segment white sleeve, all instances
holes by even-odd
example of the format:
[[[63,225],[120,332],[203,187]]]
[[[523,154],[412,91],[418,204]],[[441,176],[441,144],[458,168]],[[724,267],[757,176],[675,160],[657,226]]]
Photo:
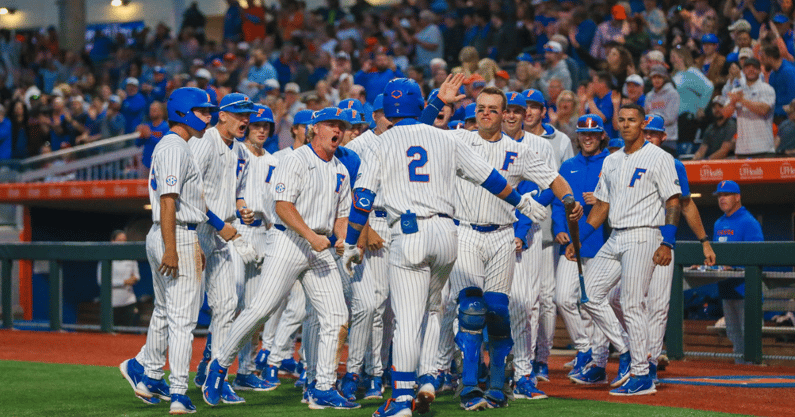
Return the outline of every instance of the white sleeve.
[[[681,193],[681,189],[673,158],[670,154],[665,153],[662,157],[658,159],[655,171],[658,174],[654,176],[654,180],[657,186],[658,192],[663,203],[673,196]]]
[[[186,160],[189,156],[179,148],[173,147],[168,147],[155,154],[152,161],[152,172],[155,181],[156,187],[155,191],[159,197],[168,194],[175,194],[180,195],[182,186],[187,176],[187,168],[188,164]]]
[[[356,180],[356,188],[363,188],[374,192],[379,189],[379,186],[381,182],[380,174],[382,170],[381,156],[376,147],[369,147],[364,149],[360,157],[361,161],[357,179]]]
[[[477,185],[481,185],[489,176],[494,169],[484,158],[479,155],[464,141],[451,136],[455,146],[455,160],[457,175],[460,177]]]
[[[599,200],[609,204],[610,202],[609,196],[609,192],[606,175],[605,174],[607,167],[605,163],[600,174],[598,183],[594,191],[594,196]]]
[[[533,152],[529,148],[524,147],[522,156],[524,163],[524,168],[522,172],[522,178],[534,182],[542,190],[547,189],[558,176],[558,172],[554,170],[549,166]]]
[[[350,179],[350,175],[346,175],[340,188],[337,209],[337,213],[336,218],[341,218],[348,217],[349,215],[352,198],[351,197]]]
[[[246,155],[246,151],[242,149],[238,153],[238,159],[237,163],[240,164],[240,160],[243,160],[243,166],[239,175],[238,176],[237,181],[236,198],[244,198],[245,196],[246,187],[248,186],[248,179],[251,163],[254,161]]]
[[[303,184],[305,180],[305,175],[307,168],[292,152],[280,161],[278,169],[274,169],[273,177],[271,182],[274,201],[286,201],[295,203],[303,188]]]

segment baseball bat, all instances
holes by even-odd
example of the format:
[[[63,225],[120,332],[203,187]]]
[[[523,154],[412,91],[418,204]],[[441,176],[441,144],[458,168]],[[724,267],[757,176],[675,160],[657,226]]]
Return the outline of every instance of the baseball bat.
[[[585,287],[580,250],[579,226],[578,221],[570,220],[570,216],[576,204],[572,203],[565,206],[569,229],[570,236],[575,253],[579,277],[580,295],[581,293],[580,301],[581,305],[587,303],[589,300],[587,296]]]

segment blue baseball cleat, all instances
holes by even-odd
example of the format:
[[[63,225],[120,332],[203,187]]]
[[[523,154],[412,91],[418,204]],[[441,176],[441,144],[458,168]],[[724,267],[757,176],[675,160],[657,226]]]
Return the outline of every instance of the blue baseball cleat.
[[[305,387],[307,382],[306,379],[306,370],[302,369],[300,377],[297,379],[294,385],[296,387],[301,388]]]
[[[532,375],[525,375],[516,382],[513,393],[515,399],[528,399],[532,400],[548,398],[546,394],[538,389],[533,379]]]
[[[655,385],[659,383],[659,381],[657,375],[657,370],[658,368],[656,364],[650,363],[649,364],[649,371],[648,375],[652,380]]]
[[[268,367],[267,361],[270,351],[262,349],[258,353],[255,358],[256,369],[261,373]]]
[[[209,370],[202,389],[203,398],[206,403],[211,406],[215,406],[220,402],[223,389],[226,382],[225,380],[227,373],[227,369],[220,366],[217,360],[213,360],[209,367]]]
[[[591,364],[590,366],[586,366],[580,373],[570,376],[569,377],[572,382],[582,385],[586,385],[607,384],[607,377],[605,368]]]
[[[628,351],[620,355],[619,359],[620,361],[618,374],[615,379],[610,383],[611,387],[618,387],[622,385],[629,379],[630,375],[631,363],[631,359],[630,352]]]
[[[502,408],[506,406],[508,402],[507,398],[501,389],[490,388],[492,389],[487,390],[484,396],[487,402],[489,408]]]
[[[382,382],[381,377],[371,377],[369,380],[369,386],[366,391],[364,399],[382,399],[384,390]]]
[[[619,396],[625,396],[646,395],[656,393],[656,388],[651,378],[647,375],[643,375],[641,376],[631,376],[624,384],[617,388],[610,391],[609,394]]]
[[[196,374],[193,381],[196,387],[200,388],[202,387],[207,376],[207,368],[210,361],[205,359],[202,359],[198,366]]]
[[[279,374],[286,376],[290,376],[299,377],[303,367],[300,362],[296,361],[294,358],[290,357],[281,361],[279,368]]]
[[[352,402],[356,400],[356,393],[358,389],[361,378],[358,374],[347,372],[344,376],[340,383],[340,392],[343,397]]]
[[[186,395],[180,394],[172,394],[171,397],[171,403],[170,410],[169,414],[173,415],[190,414],[196,412],[196,407],[193,405],[191,400]]]
[[[574,360],[573,368],[571,370],[568,374],[568,376],[572,376],[582,371],[592,360],[592,350],[590,349],[586,352],[578,352]]]
[[[404,401],[400,402],[396,401],[392,398],[389,398],[386,402],[373,413],[371,417],[412,417],[414,405],[412,401]]]
[[[136,393],[141,396],[150,398],[155,396],[162,400],[170,401],[170,386],[162,379],[152,379],[144,375],[136,387]]]
[[[143,378],[144,374],[143,366],[134,358],[123,361],[119,366],[122,376],[126,379],[133,389],[135,391],[138,384]],[[155,405],[160,403],[160,399],[153,396],[146,397],[140,395],[136,392],[136,397],[142,400],[146,405]]]
[[[221,393],[221,400],[226,404],[241,404],[246,402],[242,397],[238,396],[232,388],[228,381],[223,381],[223,387]]]
[[[462,408],[468,411],[482,410],[489,408],[488,401],[483,396],[482,390],[476,386],[465,386],[460,394],[460,404]]]
[[[271,365],[267,365],[260,378],[264,379],[273,385],[280,386],[281,382],[278,377],[278,367]]]
[[[233,381],[232,386],[235,390],[246,391],[250,390],[257,391],[270,391],[274,390],[278,387],[252,374],[242,374],[238,373]]]
[[[324,409],[328,408],[337,409],[357,409],[361,407],[358,403],[351,402],[346,399],[334,388],[330,388],[330,389],[323,391],[314,388],[309,403],[309,409]]]
[[[533,372],[539,381],[549,382],[549,374],[548,367],[547,363],[539,362],[533,362]]]

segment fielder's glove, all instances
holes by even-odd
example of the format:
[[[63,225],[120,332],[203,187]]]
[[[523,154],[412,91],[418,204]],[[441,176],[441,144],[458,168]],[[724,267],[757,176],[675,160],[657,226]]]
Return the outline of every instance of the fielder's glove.
[[[535,223],[539,223],[546,218],[546,208],[542,205],[533,199],[530,194],[523,194],[520,203],[516,207],[520,212],[529,218]]]
[[[350,276],[354,276],[353,275],[352,263],[360,264],[362,260],[362,253],[358,247],[354,244],[345,244],[344,252],[342,256],[342,261],[345,270]]]
[[[258,266],[262,263],[263,259],[259,257],[256,251],[252,245],[248,241],[241,237],[236,239],[232,242],[235,249],[245,264],[253,263]]]

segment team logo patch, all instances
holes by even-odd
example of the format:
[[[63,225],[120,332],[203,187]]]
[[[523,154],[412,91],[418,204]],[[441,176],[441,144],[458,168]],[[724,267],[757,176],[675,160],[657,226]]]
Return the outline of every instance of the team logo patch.
[[[286,187],[285,186],[283,183],[280,183],[275,186],[275,190],[277,193],[281,193],[284,192]]]
[[[391,93],[391,97],[397,99],[399,99],[401,96],[402,98],[402,91],[398,90],[393,90]]]
[[[168,175],[166,179],[166,184],[170,186],[173,186],[177,184],[177,178],[173,175]]]
[[[675,185],[680,185],[680,181],[677,179],[674,181]]]

